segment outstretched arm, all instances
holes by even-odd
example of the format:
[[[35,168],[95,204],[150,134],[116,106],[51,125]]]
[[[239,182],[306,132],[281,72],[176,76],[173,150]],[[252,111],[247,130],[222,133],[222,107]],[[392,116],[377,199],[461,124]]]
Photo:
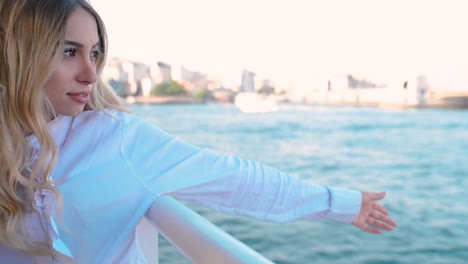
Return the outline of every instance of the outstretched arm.
[[[385,207],[378,203],[378,201],[384,198],[386,194],[385,192],[377,193],[362,192],[362,203],[360,211],[353,221],[352,224],[364,231],[375,234],[381,234],[383,230],[391,231],[398,225],[395,221],[388,216],[388,211]]]

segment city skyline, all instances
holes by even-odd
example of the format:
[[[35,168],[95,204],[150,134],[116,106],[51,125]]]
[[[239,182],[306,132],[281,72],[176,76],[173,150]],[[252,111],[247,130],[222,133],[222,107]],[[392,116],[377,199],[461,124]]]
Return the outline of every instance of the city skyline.
[[[463,35],[468,19],[464,14],[468,3],[459,0],[439,1],[372,1],[368,0],[340,1],[249,1],[212,1],[208,0],[190,1],[171,1],[137,0],[130,2],[119,0],[91,0],[93,4],[105,21],[110,41],[109,55],[149,63],[163,61],[173,65],[183,65],[191,69],[219,75],[228,83],[238,79],[243,69],[252,70],[260,78],[267,78],[284,83],[293,81],[300,85],[314,75],[353,74],[380,79],[388,79],[397,76],[410,76],[420,74],[436,74],[442,84],[457,89],[468,89],[466,73],[468,66],[468,39]]]

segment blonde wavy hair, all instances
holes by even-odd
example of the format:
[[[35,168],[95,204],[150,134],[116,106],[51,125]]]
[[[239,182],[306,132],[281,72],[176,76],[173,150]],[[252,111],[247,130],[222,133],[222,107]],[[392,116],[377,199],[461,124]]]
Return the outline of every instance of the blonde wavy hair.
[[[58,210],[63,206],[60,192],[54,186],[49,176],[57,160],[58,150],[48,125],[51,119],[56,116],[51,104],[43,92],[42,88],[62,58],[64,37],[68,19],[73,11],[80,8],[93,15],[97,23],[102,52],[107,52],[107,38],[104,25],[100,17],[86,0],[0,0],[0,244],[28,255],[50,255],[64,259],[65,257],[49,247],[48,243],[33,241],[25,228],[25,215],[33,210],[34,192],[39,189],[46,189],[54,192],[58,198]],[[99,110],[110,108],[126,111],[121,104],[120,98],[100,80],[93,86],[90,103],[85,106],[85,110]],[[41,146],[37,161],[31,169],[33,155],[29,143],[28,135],[34,135]],[[105,55],[97,59],[98,76],[102,71],[106,60]]]

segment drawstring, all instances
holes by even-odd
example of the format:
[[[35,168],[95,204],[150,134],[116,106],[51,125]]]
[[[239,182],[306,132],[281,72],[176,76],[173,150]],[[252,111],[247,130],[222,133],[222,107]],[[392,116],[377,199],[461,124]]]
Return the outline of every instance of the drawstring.
[[[53,218],[55,211],[55,207],[56,197],[55,193],[50,190],[37,190],[34,195],[35,202],[34,207],[40,216],[40,220],[43,231],[45,232],[48,245],[58,252],[71,258],[73,258],[71,253],[64,243],[59,238],[58,230],[55,222]],[[59,263],[61,262],[52,256],[51,263]]]
[[[33,207],[39,215],[40,223],[48,244],[49,248],[54,250],[72,259],[74,259],[70,251],[63,241],[59,239],[59,234],[57,226],[54,220],[57,200],[55,192],[47,189],[37,189],[34,194],[34,198]],[[36,163],[38,158],[40,145],[37,138],[33,135],[27,137],[28,138],[32,153],[30,163],[30,168]],[[55,125],[56,122],[58,125],[62,116],[58,116],[48,123],[51,127]],[[55,264],[62,264],[63,261],[52,256],[49,262]],[[38,257],[36,261],[41,264],[49,263],[44,258]],[[42,178],[37,180],[42,181]]]

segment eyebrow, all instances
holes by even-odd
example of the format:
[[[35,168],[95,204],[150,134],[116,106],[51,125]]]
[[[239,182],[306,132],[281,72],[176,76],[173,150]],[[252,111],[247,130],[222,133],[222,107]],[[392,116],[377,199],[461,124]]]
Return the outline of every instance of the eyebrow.
[[[69,40],[65,40],[64,43],[66,45],[70,45],[74,46],[78,48],[84,48],[84,45],[80,43],[73,41]],[[100,46],[100,42],[98,42],[91,48],[95,48],[96,46]]]

